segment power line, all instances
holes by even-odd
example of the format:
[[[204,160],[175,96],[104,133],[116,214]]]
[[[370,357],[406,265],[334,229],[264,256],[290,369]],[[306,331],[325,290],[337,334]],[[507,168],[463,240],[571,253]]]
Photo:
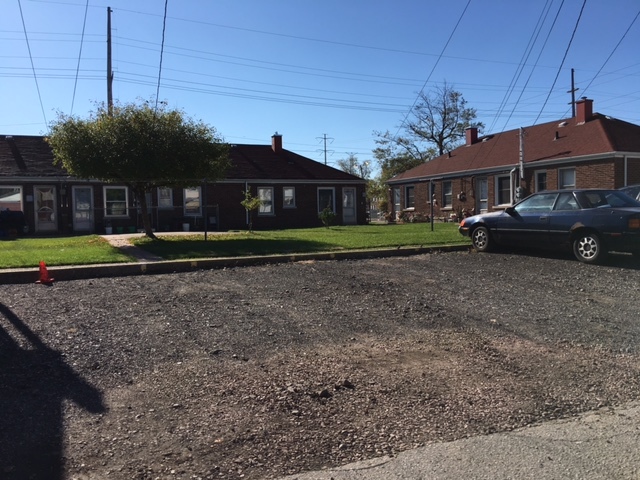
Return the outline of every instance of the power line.
[[[74,113],[73,112],[74,105],[76,93],[78,78],[80,68],[82,49],[84,41],[85,29],[86,25],[87,15],[89,4],[89,0],[86,1],[84,18],[80,45],[75,79],[72,100],[70,114]]]
[[[30,60],[33,73],[33,77],[35,82],[40,104],[44,120],[46,125],[48,125],[47,117],[46,116],[43,103],[41,94],[36,73],[28,37],[27,32],[26,26],[22,9],[21,0],[18,0],[18,4],[20,12],[23,27],[25,38]]]
[[[573,31],[562,60],[553,83],[551,87],[540,111],[533,123],[535,125],[540,117],[548,101],[557,81],[571,46],[581,19],[587,0],[583,0],[583,3]]]
[[[164,48],[166,23],[167,16],[168,0],[165,0],[165,4],[163,22],[162,37],[160,57],[159,70],[158,75],[158,79],[156,93],[156,98],[155,109],[157,110],[159,99],[159,94],[161,78],[162,66]]]

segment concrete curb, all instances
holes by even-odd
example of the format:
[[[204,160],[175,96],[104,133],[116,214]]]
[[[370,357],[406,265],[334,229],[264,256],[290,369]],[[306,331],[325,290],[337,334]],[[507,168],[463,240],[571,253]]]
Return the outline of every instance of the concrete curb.
[[[464,251],[472,248],[467,245],[460,245],[450,246],[445,245],[428,247],[402,247],[391,249],[361,250],[338,252],[235,257],[209,258],[169,261],[142,261],[131,263],[47,267],[49,276],[56,281],[64,281],[95,278],[174,273],[209,269],[306,261],[361,259],[404,256],[450,251]],[[25,269],[8,269],[0,270],[0,284],[26,284],[36,282],[39,278],[39,267]]]

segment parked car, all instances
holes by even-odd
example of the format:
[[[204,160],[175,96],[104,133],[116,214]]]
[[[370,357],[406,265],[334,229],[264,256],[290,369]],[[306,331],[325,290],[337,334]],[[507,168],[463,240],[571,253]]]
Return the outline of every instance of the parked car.
[[[621,191],[633,198],[639,201],[640,201],[640,185],[631,185],[633,186],[628,186],[620,188],[619,191]]]
[[[632,253],[640,257],[640,202],[617,190],[578,189],[572,190],[543,191],[531,195],[503,211],[480,214],[462,220],[459,229],[460,233],[471,238],[474,248],[481,252],[488,251],[498,245],[537,248],[561,248],[572,249],[576,259],[586,263],[598,263],[604,260],[610,251]]]

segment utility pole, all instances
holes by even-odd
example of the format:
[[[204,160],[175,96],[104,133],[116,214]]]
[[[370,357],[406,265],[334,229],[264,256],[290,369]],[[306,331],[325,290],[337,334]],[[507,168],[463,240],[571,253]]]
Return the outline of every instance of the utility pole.
[[[327,134],[323,134],[323,137],[315,137],[318,139],[323,140],[324,148],[321,150],[324,154],[324,164],[327,165],[327,140],[334,140],[330,137],[327,137]]]
[[[579,90],[580,89],[575,87],[574,72],[575,72],[573,68],[571,70],[571,89],[566,93],[571,93],[571,101],[570,103],[572,107],[572,117],[576,117],[575,106],[575,92]]]
[[[107,7],[107,106],[109,115],[113,114],[113,97],[112,92],[113,74],[112,70],[111,37],[111,15],[112,11],[110,7]]]

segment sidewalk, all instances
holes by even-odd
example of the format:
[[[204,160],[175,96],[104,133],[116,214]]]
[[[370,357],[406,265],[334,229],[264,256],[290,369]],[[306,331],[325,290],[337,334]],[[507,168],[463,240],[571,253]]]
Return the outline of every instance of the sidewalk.
[[[536,426],[510,432],[470,438],[446,443],[432,444],[422,448],[404,452],[393,458],[386,457],[347,465],[339,468],[284,477],[280,480],[496,480],[516,479],[557,480],[561,479],[618,480],[640,480],[640,403],[635,402],[615,409],[608,408],[586,413],[575,419],[552,421]]]

